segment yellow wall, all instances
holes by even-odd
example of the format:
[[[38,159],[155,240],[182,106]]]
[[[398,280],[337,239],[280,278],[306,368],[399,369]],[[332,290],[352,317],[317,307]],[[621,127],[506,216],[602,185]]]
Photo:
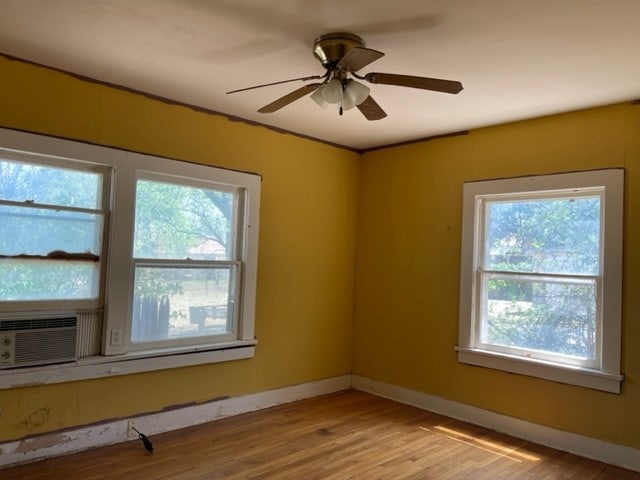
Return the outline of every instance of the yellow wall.
[[[73,77],[0,57],[0,126],[63,137],[228,168],[257,172],[263,176],[261,207],[256,324],[256,332],[259,342],[254,359],[111,378],[0,391],[0,441],[97,421],[158,410],[172,405],[204,401],[221,396],[236,396],[346,374],[351,371],[354,259],[359,155],[349,151],[241,123],[80,80]]]
[[[366,153],[361,157],[352,152],[154,100],[0,57],[0,125],[213,165],[256,172],[263,175],[256,330],[259,341],[255,359],[112,378],[0,391],[0,441],[222,396],[240,395],[353,372],[364,376],[558,428],[640,448],[640,305],[640,253],[632,246],[640,244],[640,106],[619,105],[473,131],[466,135]],[[463,181],[518,175],[621,166],[626,167],[624,315],[623,371],[627,375],[621,396],[458,364],[453,348],[457,341],[461,195]]]
[[[354,373],[371,378],[557,428],[617,443],[640,447],[640,288],[640,196],[640,105],[617,105],[477,130],[464,135],[366,153],[361,161],[354,339]],[[623,347],[622,369],[626,377],[621,396],[457,363],[454,347],[457,343],[462,194],[462,182],[481,179],[600,168],[626,167]]]

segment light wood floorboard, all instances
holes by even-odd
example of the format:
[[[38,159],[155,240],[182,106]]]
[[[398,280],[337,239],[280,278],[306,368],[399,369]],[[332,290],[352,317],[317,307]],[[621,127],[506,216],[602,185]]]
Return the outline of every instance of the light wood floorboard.
[[[347,479],[422,480],[447,480],[458,479],[481,480],[517,479],[522,480],[640,480],[640,474],[534,444],[439,415],[353,390],[341,392],[223,419],[206,424],[153,436],[154,455],[146,455],[139,440],[1,470],[1,480],[71,480],[138,479],[161,480],[260,479],[343,480]]]

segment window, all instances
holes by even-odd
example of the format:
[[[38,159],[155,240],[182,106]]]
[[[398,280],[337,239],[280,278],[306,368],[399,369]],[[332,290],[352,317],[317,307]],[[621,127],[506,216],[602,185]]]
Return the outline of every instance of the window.
[[[255,349],[254,327],[260,180],[259,175],[222,169],[0,129],[0,331],[12,344],[11,349],[0,350],[0,388],[35,382],[55,382],[252,357]],[[45,362],[32,357],[20,365],[3,357],[17,354],[21,330],[38,329],[34,351],[46,350],[53,343],[57,326],[74,332],[65,337],[65,354],[56,356],[56,348]]]
[[[0,301],[3,311],[18,311],[27,309],[102,308],[101,276],[103,269],[103,239],[109,176],[105,168],[61,161],[49,161],[45,163],[43,159],[14,153],[0,156]]]
[[[238,213],[241,190],[199,182],[171,179],[146,174],[137,180],[135,210],[135,227],[133,239],[133,254],[134,276],[131,341],[137,349],[149,348],[147,344],[159,342],[166,344],[188,344],[194,342],[194,337],[217,337],[212,340],[234,340],[237,327],[235,312],[239,293],[238,282],[241,277],[242,261],[240,254],[242,239],[236,225],[243,223]]]
[[[464,186],[464,207],[461,283],[459,357],[462,362],[501,369],[611,391],[619,391],[620,317],[622,240],[622,208],[623,170],[596,171],[469,183]]]

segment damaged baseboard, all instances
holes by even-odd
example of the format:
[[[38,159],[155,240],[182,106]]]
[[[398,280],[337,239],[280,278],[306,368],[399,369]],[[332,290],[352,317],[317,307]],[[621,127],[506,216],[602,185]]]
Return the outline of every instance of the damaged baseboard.
[[[29,437],[19,440],[0,443],[0,468],[78,452],[93,448],[129,441],[133,438],[130,433],[133,426],[148,436],[212,421],[222,418],[334,392],[350,388],[351,376],[346,375],[238,397],[217,399],[205,403],[159,412],[127,418]]]

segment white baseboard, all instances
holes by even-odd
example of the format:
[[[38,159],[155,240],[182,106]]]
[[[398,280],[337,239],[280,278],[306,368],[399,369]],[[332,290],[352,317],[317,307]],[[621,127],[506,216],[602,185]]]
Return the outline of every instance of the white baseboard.
[[[208,422],[230,416],[352,388],[484,427],[536,443],[640,472],[640,450],[551,428],[420,392],[354,375],[345,375],[317,381],[238,397],[215,400],[201,404],[82,427],[40,435],[15,441],[0,443],[0,468],[20,464],[131,440],[137,437],[129,432],[131,424],[147,436]]]
[[[352,388],[467,422],[485,427],[518,438],[610,464],[640,472],[640,450],[630,447],[611,443],[589,437],[555,429],[442,398],[433,396],[420,392],[354,375],[352,375],[351,382]]]
[[[351,375],[331,378],[238,397],[215,400],[206,403],[124,419],[40,435],[15,441],[0,443],[0,467],[27,463],[51,457],[69,454],[92,448],[128,441],[138,437],[131,434],[128,426],[132,425],[146,435],[151,435],[212,421],[221,418],[343,390],[350,388]]]

